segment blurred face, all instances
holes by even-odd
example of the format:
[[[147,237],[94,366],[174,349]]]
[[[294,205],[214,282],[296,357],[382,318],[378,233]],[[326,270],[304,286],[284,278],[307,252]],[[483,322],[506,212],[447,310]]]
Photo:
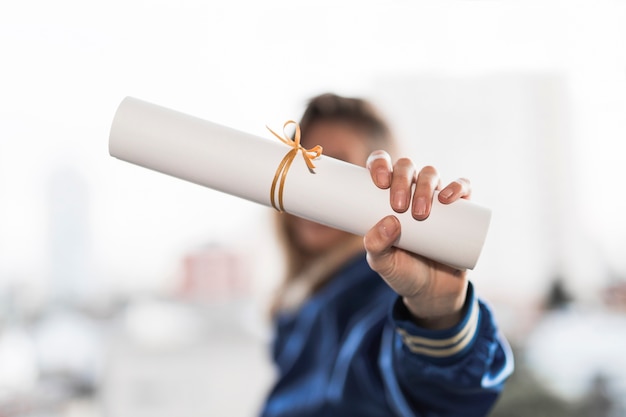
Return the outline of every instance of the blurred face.
[[[333,121],[320,121],[310,126],[302,141],[304,147],[308,148],[318,145],[322,146],[324,155],[343,160],[357,165],[364,166],[369,153],[364,132],[345,122]],[[320,254],[352,236],[348,233],[293,216],[289,216],[288,224],[295,242],[299,249],[310,255]]]

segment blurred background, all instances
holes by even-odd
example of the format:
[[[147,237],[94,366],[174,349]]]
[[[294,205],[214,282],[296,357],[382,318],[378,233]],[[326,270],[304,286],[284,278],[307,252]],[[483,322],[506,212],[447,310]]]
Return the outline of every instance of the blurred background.
[[[286,119],[299,118],[308,97],[328,91],[372,99],[391,120],[405,152],[419,165],[433,164],[446,182],[462,176],[472,179],[475,201],[493,209],[493,221],[481,259],[471,276],[480,294],[490,302],[515,351],[517,369],[492,415],[499,416],[626,416],[626,198],[622,188],[626,175],[623,141],[626,137],[626,3],[622,1],[484,0],[392,1],[318,0],[314,4],[288,1],[112,0],[105,2],[27,0],[0,3],[0,416],[251,416],[257,413],[274,375],[267,350],[271,337],[266,303],[282,273],[282,260],[272,233],[270,209],[112,159],[107,153],[108,130],[118,103],[128,95],[266,137],[265,124],[279,127]]]

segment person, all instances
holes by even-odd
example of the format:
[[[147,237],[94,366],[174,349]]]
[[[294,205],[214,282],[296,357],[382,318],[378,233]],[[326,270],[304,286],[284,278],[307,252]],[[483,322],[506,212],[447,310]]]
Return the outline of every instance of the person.
[[[363,238],[284,213],[277,213],[277,228],[287,259],[286,278],[278,290],[271,309],[275,325],[273,356],[277,369],[277,379],[262,409],[262,417],[311,416],[484,416],[489,412],[513,367],[513,358],[507,343],[498,331],[489,307],[478,299],[466,273],[393,247],[401,232],[398,219],[392,215],[381,219]],[[417,171],[410,159],[402,158],[393,163],[389,152],[396,152],[390,128],[371,103],[362,99],[323,94],[311,100],[301,119],[302,145],[307,148],[321,144],[326,155],[367,167],[376,186],[389,190],[390,204],[395,212],[411,212],[416,221],[424,221],[429,215],[434,192],[439,189],[438,199],[445,204],[452,204],[459,199],[471,197],[470,182],[465,179],[456,180],[441,189],[439,175],[434,167],[425,167]]]

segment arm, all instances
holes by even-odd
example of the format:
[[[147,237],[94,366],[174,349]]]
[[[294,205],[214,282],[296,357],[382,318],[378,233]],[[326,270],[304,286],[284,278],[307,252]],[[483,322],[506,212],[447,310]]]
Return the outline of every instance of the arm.
[[[470,282],[467,297],[467,311],[461,321],[449,329],[437,330],[426,329],[416,325],[400,298],[394,306],[389,324],[385,330],[380,352],[379,365],[388,401],[399,416],[421,416],[454,417],[458,416],[479,417],[486,416],[498,397],[507,378],[513,370],[513,358],[508,344],[498,332],[489,308],[475,297]]]
[[[473,288],[467,279],[467,273],[402,250],[393,246],[400,234],[400,224],[395,216],[387,216],[368,232],[365,238],[368,262],[400,297],[394,307],[390,324],[386,330],[381,348],[380,365],[388,398],[400,415],[449,416],[463,415],[474,416],[486,415],[512,368],[512,357],[506,341],[500,337],[488,308],[475,297]],[[440,189],[440,178],[433,167],[425,167],[418,173],[409,159],[401,159],[392,166],[389,156],[379,150],[369,157],[368,164],[374,183],[381,188],[390,189],[390,204],[397,213],[410,210],[416,221],[422,221],[429,216],[434,191]],[[440,203],[449,204],[461,198],[469,198],[471,192],[468,180],[460,179],[442,189],[438,196]]]

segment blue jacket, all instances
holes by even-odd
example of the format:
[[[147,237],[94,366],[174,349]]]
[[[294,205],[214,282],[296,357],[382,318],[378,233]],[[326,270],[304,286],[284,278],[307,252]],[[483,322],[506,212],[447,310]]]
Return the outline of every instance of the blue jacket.
[[[504,381],[513,369],[513,358],[507,343],[499,334],[488,307],[477,299],[470,283],[464,319],[452,329],[440,331],[426,330],[415,325],[401,300],[368,265],[364,256],[360,256],[340,271],[295,313],[280,315],[277,319],[273,354],[278,370],[278,379],[268,398],[262,413],[262,417],[313,416],[327,417],[412,416],[428,417],[459,416],[470,417],[487,415],[503,386]]]

